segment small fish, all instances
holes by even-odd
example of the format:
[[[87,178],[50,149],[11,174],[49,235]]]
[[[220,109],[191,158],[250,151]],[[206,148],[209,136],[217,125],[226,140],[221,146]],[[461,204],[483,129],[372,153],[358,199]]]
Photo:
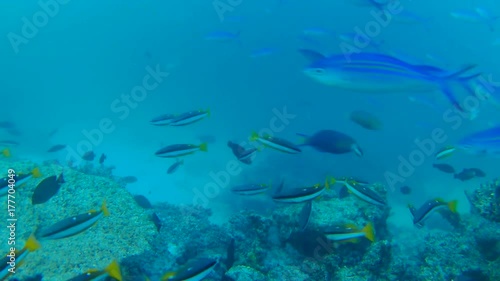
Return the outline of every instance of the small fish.
[[[160,232],[162,225],[162,221],[158,215],[156,214],[158,213],[152,213],[151,218],[152,222],[154,223],[156,227],[158,232]]]
[[[171,122],[179,115],[171,114],[164,114],[152,119],[150,122],[150,124],[157,126],[166,126],[171,124]]]
[[[296,134],[304,138],[303,146],[310,146],[318,151],[326,153],[337,154],[342,154],[354,152],[358,157],[363,157],[363,152],[356,140],[349,136],[343,133],[337,131],[331,130],[321,130],[310,136],[299,133]]]
[[[121,272],[120,267],[117,261],[114,261],[104,269],[101,270],[97,269],[92,269],[82,274],[72,278],[66,281],[80,281],[103,280],[107,280],[107,277],[110,277],[116,280],[121,281],[123,280]]]
[[[48,240],[65,238],[73,236],[81,233],[97,223],[98,220],[105,216],[109,216],[109,212],[106,206],[105,200],[102,204],[100,211],[96,211],[92,210],[86,213],[70,217],[62,220],[49,227],[43,229],[35,235],[40,239]]]
[[[88,161],[92,161],[94,160],[96,155],[95,154],[93,151],[89,151],[85,153],[82,157],[82,159]]]
[[[135,194],[134,199],[138,205],[144,209],[151,209],[152,207],[151,203],[150,202],[145,196],[141,195],[136,195]]]
[[[330,229],[324,230],[323,232],[329,240],[340,242],[350,242],[354,243],[358,242],[358,238],[364,237],[373,242],[375,241],[375,235],[374,228],[372,223],[368,223],[366,226],[361,229],[358,228],[354,225],[350,224],[343,226],[337,226]]]
[[[271,55],[277,52],[277,50],[276,48],[266,47],[268,48],[264,48],[258,49],[253,51],[250,55],[251,58],[257,58]]]
[[[452,155],[456,150],[456,148],[452,146],[446,146],[440,150],[435,154],[435,158],[439,160],[445,158],[446,158]]]
[[[259,136],[257,132],[253,132],[250,138],[251,141],[257,141],[268,147],[275,149],[279,151],[291,154],[296,154],[301,152],[301,149],[296,145],[286,140],[274,137],[267,135]]]
[[[34,168],[30,173],[24,174],[16,174],[14,177],[8,176],[5,177],[0,179],[0,197],[3,196],[7,195],[9,187],[10,184],[14,184],[16,188],[21,186],[26,183],[26,182],[32,178],[38,178],[42,176],[41,172],[40,172],[39,168]]]
[[[401,187],[400,188],[400,192],[405,195],[411,194],[411,190],[412,191],[410,187],[408,186],[403,186]]]
[[[65,183],[62,172],[58,177],[53,176],[46,178],[39,183],[35,189],[32,198],[32,203],[33,205],[45,203],[57,194],[62,184]]]
[[[365,111],[357,110],[359,111],[355,111],[351,112],[350,116],[350,120],[364,128],[368,130],[381,130],[383,126],[382,123],[377,117],[370,113]]]
[[[450,165],[446,164],[433,164],[433,167],[443,172],[448,173],[454,174],[455,173],[455,169]]]
[[[486,175],[482,170],[475,168],[465,168],[467,169],[463,169],[460,173],[456,173],[453,177],[462,181],[466,181],[477,177],[485,177]]]
[[[16,127],[15,123],[14,123],[10,121],[0,121],[0,128],[7,129],[15,128]]]
[[[201,151],[206,152],[207,150],[207,143],[203,143],[199,145],[187,144],[176,144],[167,146],[159,150],[155,153],[156,156],[164,158],[175,158],[191,154],[197,151]]]
[[[139,180],[134,176],[124,176],[126,177],[122,177],[121,176],[120,181],[126,183],[124,184],[129,184],[137,182]]]
[[[0,146],[7,147],[11,147],[18,146],[20,143],[16,141],[10,140],[1,140],[0,142]]]
[[[168,168],[167,173],[168,174],[172,174],[177,171],[177,170],[180,166],[184,164],[184,160],[181,160],[177,159],[176,162],[175,162]]]
[[[275,202],[284,203],[299,203],[304,202],[315,199],[323,194],[326,189],[330,189],[328,183],[324,184],[326,185],[317,184],[311,187],[297,188],[292,189],[283,191],[279,193],[273,195],[272,198]]]
[[[299,216],[299,222],[300,230],[303,231],[306,229],[309,223],[312,210],[312,200],[308,200],[310,201],[307,201],[300,213]]]
[[[100,164],[102,165],[107,158],[107,156],[103,153],[102,153],[99,159],[99,164]]]
[[[172,120],[171,121],[169,125],[172,126],[183,126],[195,123],[207,117],[210,117],[210,110],[208,109],[206,110],[199,110],[187,112],[179,115]]]
[[[368,186],[360,184],[356,184],[349,181],[341,181],[333,179],[330,183],[331,184],[338,182],[344,184],[344,185],[349,191],[362,200],[371,204],[377,205],[380,206],[386,206],[386,202],[382,197],[372,190],[368,188]]]
[[[66,146],[67,145],[58,144],[60,145],[55,145],[48,149],[47,152],[56,152],[61,150],[65,148]]]
[[[240,162],[250,165],[255,157],[258,150],[256,148],[246,149],[242,146],[238,144],[228,141],[227,145],[231,148],[233,153],[237,158]]]
[[[422,227],[425,220],[435,211],[443,208],[447,208],[454,213],[458,212],[457,211],[457,200],[446,202],[442,199],[438,198],[434,199],[428,201],[421,206],[418,210],[410,204],[408,207],[413,217],[413,223],[418,227]]]
[[[12,274],[8,269],[12,270],[12,268],[9,264],[11,260],[11,256],[13,256],[15,260],[15,265],[21,266],[24,262],[24,260],[28,254],[37,250],[42,247],[36,238],[35,235],[31,235],[27,241],[22,249],[18,251],[17,250],[9,252],[0,262],[1,263],[0,268],[0,280],[8,280],[5,278]]]
[[[57,129],[54,129],[48,133],[48,136],[49,138],[54,136],[58,131],[60,129],[55,128]]]
[[[232,187],[231,190],[233,192],[240,195],[255,195],[260,194],[266,192],[270,189],[270,186],[265,184],[243,184],[245,185],[240,185]]]
[[[161,281],[175,281],[192,280],[194,281],[201,280],[210,274],[215,267],[219,264],[217,259],[204,258],[200,258],[189,262],[181,268],[175,271],[166,273],[161,277]]]

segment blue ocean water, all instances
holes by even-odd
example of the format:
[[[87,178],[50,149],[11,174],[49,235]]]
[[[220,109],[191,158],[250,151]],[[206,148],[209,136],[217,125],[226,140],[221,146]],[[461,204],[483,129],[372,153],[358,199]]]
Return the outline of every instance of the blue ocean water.
[[[459,200],[458,213],[469,214],[471,207],[464,193],[498,177],[498,158],[458,153],[443,161],[459,171],[465,168],[480,168],[487,177],[461,181],[433,167],[436,153],[446,145],[454,145],[466,135],[498,125],[498,93],[493,92],[489,100],[481,103],[476,118],[462,117],[441,92],[407,93],[360,93],[321,84],[306,76],[302,71],[310,62],[297,51],[306,48],[328,55],[344,52],[340,35],[365,30],[379,12],[371,0],[361,1],[246,0],[236,1],[54,1],[25,2],[6,0],[0,4],[1,25],[0,60],[1,99],[4,107],[0,120],[12,122],[20,133],[14,134],[6,129],[0,132],[0,138],[20,143],[8,149],[12,155],[8,161],[28,160],[37,163],[54,159],[64,166],[84,166],[83,151],[92,150],[99,157],[103,152],[107,157],[104,164],[114,166],[113,175],[120,177],[133,176],[138,180],[125,188],[134,195],[144,195],[153,203],[190,204],[201,205],[212,210],[212,222],[221,225],[239,210],[249,209],[269,216],[278,206],[265,198],[249,199],[236,196],[229,191],[231,186],[253,182],[278,185],[283,178],[292,187],[323,183],[327,177],[353,177],[384,184],[391,212],[387,220],[393,228],[406,234],[416,231],[407,204],[419,206],[430,199]],[[497,62],[500,58],[496,41],[500,34],[483,22],[473,23],[449,15],[453,11],[483,8],[494,16],[500,15],[500,5],[494,0],[478,0],[465,3],[457,1],[397,1],[405,13],[411,13],[411,19],[391,15],[386,26],[380,26],[372,40],[380,43],[380,52],[419,65],[432,65],[452,72],[471,64],[492,81],[500,81]],[[226,142],[231,141],[252,147],[249,138],[253,132],[271,132],[275,136],[298,144],[302,140],[296,133],[310,135],[326,129],[342,132],[354,138],[365,153],[359,158],[353,153],[333,155],[302,146],[300,155],[288,154],[268,148],[260,150],[250,166],[237,161]],[[167,174],[167,169],[177,160],[157,157],[154,152],[170,144],[201,144],[207,139],[208,150],[183,157],[184,162],[174,174]],[[415,151],[423,151],[417,144],[429,139],[437,128],[446,134],[446,142],[433,145],[420,163],[393,185],[389,179]],[[190,125],[180,127],[151,125],[150,120],[162,114],[175,114],[208,109],[211,116]],[[375,131],[366,130],[350,120],[348,115],[355,110],[370,112],[382,122],[383,129]],[[427,227],[454,231],[438,217],[429,219]],[[50,146],[65,143],[66,148],[56,153],[47,153]],[[402,186],[411,187],[410,195],[399,191]],[[372,47],[360,48],[360,52],[375,52]],[[461,100],[468,95],[463,91],[457,91]],[[152,86],[144,87],[145,79],[150,79]],[[315,34],[305,32],[314,28]]]

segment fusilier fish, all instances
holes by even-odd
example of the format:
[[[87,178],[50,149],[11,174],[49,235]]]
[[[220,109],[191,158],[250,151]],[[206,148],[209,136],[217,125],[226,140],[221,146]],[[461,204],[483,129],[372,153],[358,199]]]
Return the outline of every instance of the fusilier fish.
[[[304,69],[305,75],[323,84],[350,91],[374,93],[387,93],[392,92],[399,93],[441,91],[458,110],[464,111],[451,89],[453,85],[459,85],[473,97],[474,93],[468,82],[481,74],[476,73],[469,75],[465,74],[476,66],[468,65],[454,72],[450,72],[440,68],[428,65],[415,65],[391,56],[367,52],[351,53],[347,56],[343,54],[324,56],[319,53],[311,57],[312,50],[301,51],[308,58],[314,57],[319,59],[313,60],[309,66]]]
[[[92,226],[97,223],[98,220],[104,216],[108,216],[109,212],[104,201],[102,205],[100,211],[90,211],[86,213],[67,218],[55,224],[40,231],[35,235],[40,239],[59,239],[68,237],[76,235],[86,230]]]
[[[187,144],[176,144],[167,146],[159,150],[155,153],[156,156],[164,158],[175,158],[191,154],[197,151],[201,151],[206,152],[207,150],[207,143],[203,143],[199,145]]]
[[[352,243],[358,242],[358,239],[364,237],[373,242],[375,241],[375,237],[374,228],[372,223],[368,223],[366,226],[361,229],[358,228],[354,225],[349,224],[344,226],[337,226],[322,231],[328,239],[338,242],[354,242]]]
[[[172,126],[183,126],[191,124],[210,116],[210,110],[208,109],[206,110],[200,110],[192,111],[181,114],[173,119],[170,123],[169,125]]]
[[[161,279],[161,281],[197,281],[201,280],[210,274],[217,265],[219,261],[216,259],[204,258],[200,258],[189,262],[184,266],[178,270],[164,274]]]
[[[149,122],[153,125],[158,126],[166,126],[170,125],[175,118],[179,116],[178,115],[172,114],[164,114],[154,118]]]
[[[283,152],[291,154],[297,154],[301,152],[301,149],[296,145],[287,140],[275,137],[268,135],[259,136],[257,132],[252,133],[252,134],[250,139],[253,141],[257,141],[267,147],[269,147],[277,150]]]

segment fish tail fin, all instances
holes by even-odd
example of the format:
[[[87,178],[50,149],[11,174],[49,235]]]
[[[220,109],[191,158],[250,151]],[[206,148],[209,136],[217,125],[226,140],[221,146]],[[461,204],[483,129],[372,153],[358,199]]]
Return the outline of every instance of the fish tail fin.
[[[300,146],[304,146],[309,144],[309,136],[305,134],[299,133],[297,133],[295,134],[301,137],[301,144],[298,145]]]
[[[210,117],[211,115],[211,113],[210,108],[207,108],[206,113],[207,113],[207,117]]]
[[[105,272],[107,272],[109,276],[119,281],[122,281],[123,279],[121,273],[120,267],[117,261],[115,260],[114,260],[105,268]]]
[[[42,175],[39,168],[38,167],[34,168],[31,172],[31,173],[34,178],[38,178],[42,176]]]
[[[366,238],[372,242],[376,241],[375,240],[375,233],[373,225],[370,221],[362,230]]]
[[[106,200],[104,200],[101,207],[101,211],[103,212],[104,216],[109,216],[110,214],[106,204]]]
[[[178,272],[168,272],[166,273],[162,276],[160,280],[162,281],[166,281],[172,277],[173,277],[178,274],[176,273]]]
[[[335,184],[336,183],[336,179],[333,177],[329,177],[331,176],[327,177],[327,179],[329,183],[330,186]]]
[[[259,134],[258,133],[254,131],[254,132],[251,133],[250,139],[251,141],[255,141],[259,138]]]
[[[30,252],[33,252],[41,248],[41,244],[39,242],[36,238],[34,234],[31,234],[26,243],[24,247],[25,248]]]
[[[201,143],[199,147],[200,151],[207,152],[208,150],[207,143]]]
[[[451,212],[456,213],[457,213],[457,208],[458,202],[457,200],[453,200],[453,201],[448,202],[447,205]]]
[[[10,157],[11,157],[11,153],[9,149],[7,148],[2,150],[2,155],[7,158]]]

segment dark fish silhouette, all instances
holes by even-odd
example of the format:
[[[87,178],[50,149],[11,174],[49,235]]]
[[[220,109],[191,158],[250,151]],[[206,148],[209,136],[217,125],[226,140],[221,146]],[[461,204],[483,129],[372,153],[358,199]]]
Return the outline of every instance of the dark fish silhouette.
[[[1,121],[0,124],[0,128],[9,129],[14,128],[16,127],[15,123],[14,123],[10,121]]]
[[[157,229],[158,232],[160,232],[162,225],[162,221],[156,213],[153,213],[151,217],[152,221],[155,225]]]
[[[104,153],[102,154],[101,155],[99,159],[99,164],[103,164],[106,159],[107,158],[105,154]]]
[[[49,177],[41,181],[36,187],[32,196],[32,204],[41,204],[46,202],[50,199],[57,194],[62,184],[65,183],[62,172],[58,177],[54,176]]]
[[[405,195],[406,195],[410,194],[412,190],[411,189],[409,186],[403,186],[401,187],[400,188],[400,192]]]
[[[310,136],[304,134],[298,133],[296,134],[305,138],[303,146],[310,146],[314,148],[318,151],[326,153],[339,154],[343,154],[353,152],[359,157],[363,156],[363,151],[357,143],[355,139],[343,133],[337,131],[331,130],[321,130]]]
[[[456,172],[454,168],[450,165],[446,164],[433,164],[433,167],[443,172],[448,173],[454,174]]]
[[[305,256],[312,257],[321,257],[333,252],[333,246],[326,237],[324,233],[318,231],[312,230],[306,230],[304,231],[293,232],[286,241],[288,243],[294,247],[298,252]]]
[[[465,168],[467,169],[463,169],[460,173],[456,173],[453,177],[462,181],[466,181],[477,177],[485,177],[486,175],[482,170],[475,168]]]
[[[60,145],[55,145],[51,147],[51,148],[46,151],[48,152],[56,152],[61,150],[65,148],[66,146],[67,145],[58,144]]]
[[[150,202],[145,196],[141,195],[136,195],[135,194],[134,199],[139,206],[145,209],[151,209],[152,207],[151,203]]]
[[[92,161],[94,160],[96,155],[95,154],[93,151],[89,151],[85,153],[82,157],[82,159],[88,161]]]
[[[127,184],[132,183],[133,183],[137,182],[137,178],[134,176],[124,176],[126,177],[122,177],[121,180],[123,182]]]
[[[242,146],[238,144],[228,141],[227,145],[230,147],[233,153],[239,161],[245,164],[250,165],[252,162],[256,154],[257,150],[257,149],[253,148],[249,149],[246,149]]]
[[[172,174],[178,170],[178,168],[185,162],[182,160],[178,160],[175,162],[168,168],[167,173],[168,174]]]

